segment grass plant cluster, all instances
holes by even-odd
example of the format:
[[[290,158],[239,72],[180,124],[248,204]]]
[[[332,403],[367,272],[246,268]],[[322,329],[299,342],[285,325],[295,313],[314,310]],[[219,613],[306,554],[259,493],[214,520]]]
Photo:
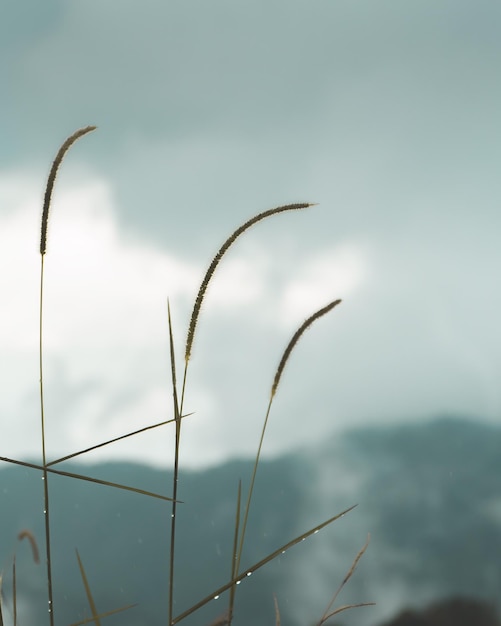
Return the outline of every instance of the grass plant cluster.
[[[184,349],[182,374],[179,379],[169,303],[168,308],[170,367],[172,390],[172,417],[164,422],[157,423],[60,458],[49,460],[46,453],[46,419],[44,409],[43,342],[44,261],[47,250],[47,237],[51,200],[57,173],[69,148],[79,139],[95,130],[95,126],[87,126],[76,131],[62,144],[51,167],[46,187],[42,212],[40,250],[39,346],[41,452],[41,465],[1,456],[1,461],[38,470],[42,474],[45,537],[41,556],[36,538],[28,529],[19,532],[18,541],[26,540],[30,544],[34,561],[45,563],[47,587],[47,616],[40,616],[39,624],[48,623],[53,626],[57,623],[57,607],[54,602],[52,563],[52,542],[58,538],[52,536],[49,479],[54,473],[72,480],[81,480],[131,492],[131,498],[134,494],[165,501],[165,531],[170,538],[169,560],[166,564],[165,625],[175,626],[216,598],[225,595],[227,601],[226,610],[210,626],[229,626],[239,620],[235,610],[239,583],[244,579],[296,545],[348,513],[354,506],[340,512],[291,540],[249,567],[241,568],[241,560],[263,442],[274,399],[279,387],[287,363],[298,341],[309,327],[340,304],[340,299],[334,300],[308,317],[292,336],[283,353],[270,388],[269,400],[263,424],[247,493],[242,495],[242,481],[236,486],[235,517],[233,537],[227,538],[232,546],[227,582],[204,597],[194,602],[190,608],[179,614],[174,614],[176,569],[176,527],[178,506],[182,506],[179,496],[183,484],[179,485],[180,449],[183,420],[187,416],[184,412],[184,402],[188,385],[189,366],[199,318],[207,289],[226,252],[242,234],[262,220],[286,212],[301,210],[313,205],[309,203],[289,204],[259,213],[234,231],[223,244],[211,262],[201,284],[193,306]],[[83,474],[66,472],[57,468],[58,464],[129,437],[133,437],[147,430],[163,427],[171,423],[174,429],[174,456],[172,490],[170,496],[143,490],[124,484],[101,480]],[[92,580],[89,580],[80,555],[76,549],[76,558],[90,614],[90,618],[73,622],[70,626],[80,626],[89,622],[99,626],[109,616],[122,611],[133,611],[141,609],[133,604],[101,610],[97,609],[92,590]],[[0,576],[0,626],[18,626],[17,603],[16,560],[14,555],[12,563],[12,597],[6,597],[2,589]],[[364,603],[333,608],[340,592],[352,575],[368,544],[368,539],[315,625],[321,626],[346,609],[372,604]],[[278,626],[282,623],[278,601],[274,596],[275,616],[269,616]]]

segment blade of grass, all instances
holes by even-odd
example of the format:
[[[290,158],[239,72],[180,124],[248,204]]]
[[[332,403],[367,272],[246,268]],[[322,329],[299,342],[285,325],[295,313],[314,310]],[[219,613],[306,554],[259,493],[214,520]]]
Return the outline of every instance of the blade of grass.
[[[175,443],[174,458],[173,481],[173,496],[171,514],[170,541],[169,570],[168,609],[168,622],[169,626],[172,624],[173,616],[174,590],[175,562],[175,548],[176,526],[177,502],[177,497],[179,473],[179,458],[181,427],[181,413],[178,401],[175,356],[171,314],[169,300],[168,303],[168,316],[169,338],[170,357],[171,367],[171,381],[173,392],[173,399],[175,426]]]
[[[281,624],[280,613],[277,599],[276,594],[273,594],[274,601],[275,615],[275,626],[281,626]]]
[[[168,420],[153,424],[109,440],[85,449],[60,458],[47,463],[47,467],[69,460],[78,456],[95,450],[118,441],[140,434],[149,430],[175,422],[175,418],[173,418]],[[194,413],[191,413],[181,416],[181,420],[194,414]]]
[[[163,495],[133,487],[109,481],[99,479],[87,476],[46,467],[45,470],[48,473],[68,477],[74,479],[86,481],[105,486],[107,486],[132,492],[167,501],[172,501],[172,498]],[[44,467],[36,464],[0,456],[0,461],[4,461],[10,463],[21,466],[44,471]]]
[[[0,626],[4,626],[3,613],[3,589],[2,585],[3,581],[3,577],[1,573],[0,574]]]
[[[233,545],[231,567],[231,579],[235,578],[238,571],[238,563],[237,559],[238,551],[238,543],[240,522],[241,502],[241,490],[242,484],[240,479],[239,481],[237,499]],[[236,590],[236,584],[230,588],[230,596],[228,610],[228,624],[231,626],[233,615],[234,605]]]
[[[128,605],[99,614],[98,618],[103,618],[133,608],[139,605],[135,602],[134,604]],[[95,621],[94,617],[92,617],[73,623],[69,626],[82,626],[91,622]]]
[[[359,561],[367,549],[370,541],[370,534],[369,534],[366,542],[355,558],[351,566],[340,585],[332,597],[317,626],[321,626],[331,617],[349,608],[354,608],[364,606],[372,605],[375,603],[362,603],[354,605],[347,605],[339,608],[333,611],[331,609],[336,600],[343,588],[352,576],[357,566]]]
[[[100,626],[100,619],[113,614],[127,610],[138,605],[135,604],[129,605],[102,613],[98,613],[91,591],[83,564],[77,549],[76,554],[82,579],[86,593],[88,602],[92,613],[92,617],[76,623],[71,626],[76,626],[88,623],[93,622],[98,626]]]
[[[261,560],[246,569],[233,579],[214,591],[210,594],[179,615],[174,618],[172,624],[175,625],[211,601],[217,596],[219,596],[236,584],[239,583],[248,576],[255,572],[268,563],[288,551],[292,546],[296,545],[312,535],[317,533],[324,528],[353,510],[358,505],[353,505],[343,511],[295,538],[273,552]]]
[[[16,559],[14,554],[12,571],[13,587],[13,592],[12,590],[13,598],[13,626],[17,626],[17,591],[16,568]]]
[[[369,602],[367,603],[360,603],[345,605],[342,606],[329,613],[321,623],[323,624],[332,617],[337,615],[342,612],[356,608],[364,607],[369,606],[375,606],[376,602]]]
[[[83,583],[86,592],[87,600],[89,604],[92,614],[92,620],[97,626],[101,626],[100,620],[94,600],[88,582],[84,567],[77,549],[76,554]]]

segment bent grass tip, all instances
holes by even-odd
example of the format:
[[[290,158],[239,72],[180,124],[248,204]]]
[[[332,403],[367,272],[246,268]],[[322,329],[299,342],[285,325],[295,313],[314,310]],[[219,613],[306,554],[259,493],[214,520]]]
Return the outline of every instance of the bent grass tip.
[[[337,299],[319,310],[307,319],[305,321],[294,334],[283,354],[282,358],[277,369],[271,391],[271,398],[273,398],[278,388],[283,371],[292,351],[302,335],[312,324],[315,321],[330,311],[336,306],[341,303],[341,299]]]
[[[40,253],[43,257],[46,251],[47,233],[49,211],[54,184],[58,170],[68,149],[81,137],[90,132],[94,131],[98,127],[94,126],[86,126],[75,131],[71,136],[67,138],[61,146],[52,165],[47,182],[44,198],[41,226]]]
[[[198,292],[194,305],[191,317],[186,342],[185,361],[187,364],[190,358],[198,319],[202,304],[209,283],[221,259],[225,253],[238,237],[251,227],[260,221],[266,218],[286,211],[304,209],[315,205],[318,203],[295,203],[281,206],[267,210],[256,215],[243,224],[232,233],[224,243],[214,257],[205,275]]]

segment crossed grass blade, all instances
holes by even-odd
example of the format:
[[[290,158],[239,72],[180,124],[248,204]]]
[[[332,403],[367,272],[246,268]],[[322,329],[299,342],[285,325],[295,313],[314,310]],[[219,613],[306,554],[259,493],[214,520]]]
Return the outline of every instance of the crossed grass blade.
[[[295,538],[244,570],[236,577],[217,589],[185,611],[173,619],[173,626],[178,623],[213,600],[217,596],[219,596],[238,583],[261,568],[265,565],[281,555],[285,554],[289,549],[316,533],[353,510],[358,505],[353,505]]]
[[[340,593],[352,576],[360,560],[364,554],[370,542],[370,535],[368,535],[367,541],[356,556],[350,568],[338,588],[333,595],[322,616],[316,626],[322,626],[331,618],[340,613],[350,609],[368,606],[373,606],[375,602],[368,602],[345,605],[333,610],[331,610]]]
[[[171,417],[171,419],[156,423],[111,439],[79,451],[57,459],[46,464],[49,467],[87,453],[117,442],[127,438],[135,436],[156,428],[173,423],[176,419]],[[181,416],[181,420],[194,414],[194,413],[190,413]]]
[[[55,474],[73,479],[86,481],[101,485],[124,490],[167,501],[172,501],[172,498],[164,495],[130,486],[83,475],[55,469],[51,467],[44,467],[40,465],[32,463],[9,458],[7,457],[0,457],[0,461],[2,461],[29,468],[43,471],[43,472]]]
[[[236,577],[239,565],[238,553],[239,535],[240,525],[241,503],[242,481],[239,480],[235,518],[235,522],[233,543],[231,565],[231,572],[230,579],[234,579]],[[227,612],[227,623],[231,624],[233,618],[233,614],[236,590],[236,584],[230,588],[230,593],[229,604]]]
[[[94,600],[83,564],[77,549],[76,554],[80,572],[88,601],[92,614],[91,618],[72,624],[72,626],[77,626],[88,623],[94,622],[95,626],[101,626],[101,619],[110,615],[127,610],[136,606],[135,604],[123,607],[102,613],[98,613],[96,605]]]

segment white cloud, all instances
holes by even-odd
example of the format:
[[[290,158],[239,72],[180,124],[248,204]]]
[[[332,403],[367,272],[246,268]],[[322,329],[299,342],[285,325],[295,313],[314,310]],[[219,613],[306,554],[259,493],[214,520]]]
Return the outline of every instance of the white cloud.
[[[199,268],[191,263],[148,247],[137,241],[126,241],[119,231],[112,192],[105,181],[94,178],[67,188],[62,184],[56,191],[52,208],[45,265],[44,320],[44,372],[48,425],[54,453],[61,454],[78,449],[77,440],[80,433],[80,447],[96,443],[112,431],[117,418],[110,407],[118,403],[121,393],[132,393],[130,404],[122,413],[120,432],[164,419],[170,405],[166,402],[162,411],[158,397],[168,400],[168,389],[159,396],[158,387],[164,384],[167,373],[167,296],[182,308],[195,291],[199,280]],[[0,263],[4,270],[0,275],[0,288],[3,295],[0,313],[0,372],[5,385],[0,404],[3,415],[3,442],[12,453],[36,454],[38,450],[37,383],[38,338],[39,244],[40,194],[29,177],[9,175],[0,177],[0,194],[8,210],[0,216]],[[12,180],[20,191],[17,199]],[[140,423],[134,427],[132,413]]]
[[[281,302],[281,311],[280,318],[288,325],[310,315],[330,301],[339,298],[345,298],[352,294],[367,278],[368,272],[368,265],[365,251],[353,244],[345,244],[334,250],[320,251],[304,265],[300,272],[285,289]]]

